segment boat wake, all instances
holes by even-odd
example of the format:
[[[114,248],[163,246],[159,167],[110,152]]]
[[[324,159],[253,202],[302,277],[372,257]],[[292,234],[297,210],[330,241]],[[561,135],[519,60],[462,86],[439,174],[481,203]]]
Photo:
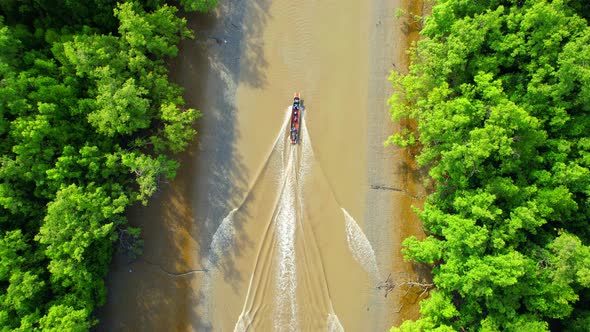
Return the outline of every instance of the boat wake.
[[[251,188],[255,187],[259,181],[269,181],[268,176],[273,177],[272,181],[275,187],[276,197],[269,211],[269,217],[264,226],[243,306],[234,328],[235,332],[254,330],[296,331],[307,330],[344,331],[333,306],[320,250],[314,234],[313,224],[306,212],[304,192],[314,161],[314,155],[309,133],[306,127],[305,118],[301,119],[301,133],[299,144],[291,144],[287,138],[287,127],[291,108],[289,107],[285,120],[265,164],[260,171]],[[248,200],[249,192],[246,198],[225,217],[213,236],[208,259],[208,266],[211,271],[206,282],[209,289],[218,278],[218,262],[223,257],[229,255],[236,238],[234,220]],[[374,278],[378,278],[379,271],[371,244],[355,221],[345,210],[341,208],[345,217],[344,227],[348,246],[354,259]]]
[[[381,278],[374,251],[369,241],[362,230],[356,222],[344,208],[341,208],[344,215],[346,230],[347,242],[350,250],[354,258],[370,275],[375,282],[379,282]]]
[[[330,332],[344,332],[344,329],[339,320],[337,316],[332,312],[328,314],[327,323],[327,331]]]

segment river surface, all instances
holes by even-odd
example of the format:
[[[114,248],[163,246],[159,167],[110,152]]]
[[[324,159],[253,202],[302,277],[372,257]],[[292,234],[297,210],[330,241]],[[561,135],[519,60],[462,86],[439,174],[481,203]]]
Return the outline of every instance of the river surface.
[[[204,115],[197,125],[198,137],[181,157],[182,166],[175,181],[164,183],[147,207],[134,207],[129,214],[130,223],[142,227],[145,244],[143,256],[131,262],[122,253],[115,256],[107,282],[109,294],[106,305],[97,312],[101,323],[96,330],[126,331],[384,331],[417,314],[417,300],[425,294],[411,288],[397,287],[388,293],[376,288],[389,276],[399,283],[416,277],[416,267],[404,262],[399,252],[402,239],[411,234],[422,235],[410,205],[420,205],[424,192],[409,151],[382,147],[386,137],[397,129],[389,120],[386,102],[392,90],[387,80],[390,70],[403,70],[407,64],[404,52],[416,31],[402,19],[395,19],[396,7],[419,10],[415,2],[339,0],[305,1],[273,0],[223,0],[215,14],[189,16],[189,23],[197,38],[182,43],[180,54],[171,65],[172,78],[184,87],[188,106],[200,109]],[[294,92],[300,92],[304,105],[301,143],[293,146],[288,140],[288,119]]]

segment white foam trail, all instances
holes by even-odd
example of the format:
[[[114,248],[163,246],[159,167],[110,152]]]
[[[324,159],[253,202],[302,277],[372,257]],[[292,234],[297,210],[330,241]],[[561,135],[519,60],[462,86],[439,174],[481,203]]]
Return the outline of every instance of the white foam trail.
[[[272,167],[278,168],[279,174],[276,180],[277,186],[283,188],[279,194],[278,207],[278,212],[273,221],[276,227],[275,234],[277,238],[278,254],[276,258],[278,262],[276,285],[277,303],[275,325],[276,330],[283,330],[283,317],[289,316],[289,330],[294,331],[298,330],[297,307],[295,292],[297,285],[295,265],[295,250],[294,246],[295,236],[295,212],[294,197],[295,185],[294,162],[295,149],[285,149],[288,145],[286,136],[288,125],[291,115],[291,105],[287,110],[283,124],[268,159]],[[252,322],[247,307],[253,285],[254,274],[252,274],[243,309],[234,328],[235,332],[247,331]],[[290,151],[289,159],[285,160],[286,151]]]
[[[232,209],[222,221],[213,236],[209,251],[203,263],[207,271],[204,276],[202,288],[204,292],[209,293],[213,288],[213,283],[217,274],[219,262],[232,248],[235,240],[235,229],[233,225],[233,218],[238,209]],[[206,317],[210,317],[214,305],[210,300],[206,300],[203,304],[203,315]]]
[[[306,122],[304,115],[302,112],[302,139],[299,141],[302,146],[302,159],[300,164],[299,177],[300,182],[303,183],[305,178],[304,176],[309,173],[311,168],[314,157],[311,141],[309,133],[307,129]]]
[[[300,212],[302,216],[304,209],[303,190],[303,186],[306,179],[306,175],[310,172],[314,158],[314,156],[311,139],[307,127],[305,118],[302,112],[302,130],[300,143],[301,145],[302,159],[299,166],[298,182],[299,188],[298,196],[300,203]],[[333,306],[327,285],[327,282],[324,275],[322,280],[324,283],[323,285],[326,292],[325,296],[327,297],[330,312],[328,313],[326,325],[328,332],[344,332],[344,329],[334,311]],[[304,223],[300,223],[300,227],[304,227]],[[318,257],[320,260],[321,265],[321,257]],[[324,270],[322,266],[320,270]],[[317,245],[315,242],[313,245]]]
[[[296,224],[295,195],[296,186],[295,171],[295,160],[296,150],[291,148],[291,153],[285,171],[285,185],[279,203],[279,211],[276,218],[276,232],[278,249],[277,262],[278,269],[276,282],[277,308],[277,313],[275,323],[275,330],[282,331],[285,326],[291,331],[298,331],[296,292],[297,284],[295,250],[295,228]],[[284,316],[288,317],[289,322],[285,325]]]
[[[233,218],[238,209],[233,209],[223,220],[220,225],[217,229],[213,236],[212,241],[210,247],[210,252],[209,259],[212,264],[216,265],[218,259],[223,256],[230,249],[231,249],[234,242],[235,234],[235,229],[233,226]]]
[[[327,331],[330,332],[344,332],[344,329],[339,320],[336,314],[332,312],[331,311],[328,315],[327,320]]]
[[[298,308],[296,296],[297,282],[297,276],[295,246],[295,237],[297,224],[303,226],[302,219],[304,209],[303,188],[305,176],[310,171],[313,158],[313,151],[309,134],[306,127],[305,120],[302,116],[301,160],[298,160],[298,145],[292,146],[287,140],[285,129],[290,117],[290,106],[283,125],[267,161],[279,169],[277,184],[282,187],[277,204],[277,214],[271,222],[275,224],[275,234],[277,242],[275,287],[276,303],[274,322],[274,330],[281,331],[299,331]],[[346,231],[348,244],[355,260],[377,280],[380,274],[376,262],[375,255],[370,243],[354,219],[342,208],[346,222]],[[232,211],[221,223],[213,238],[211,249],[214,257],[223,254],[234,240],[233,216],[242,204]],[[246,308],[252,285],[251,279],[245,304],[233,332],[244,332],[252,327],[252,318]],[[326,323],[328,331],[335,332],[345,331],[334,311],[330,301],[331,310],[328,314]]]
[[[304,208],[303,190],[305,182],[306,176],[309,172],[311,168],[311,162],[313,159],[313,151],[311,147],[311,141],[309,135],[307,131],[305,119],[302,112],[302,124],[301,128],[302,140],[300,137],[301,152],[302,152],[297,175],[297,196],[299,204],[299,218],[303,218]],[[303,227],[303,223],[299,223],[302,227]]]
[[[203,286],[204,291],[209,293],[213,287],[214,280],[218,271],[216,262],[233,248],[235,240],[235,228],[233,224],[235,214],[245,203],[250,193],[251,189],[258,181],[266,166],[261,167],[248,191],[236,208],[229,212],[219,225],[213,236],[208,255],[204,264],[209,272],[205,276]],[[272,167],[278,168],[282,168],[280,164],[277,164],[277,158],[272,156],[275,150],[279,150],[279,156],[282,158],[287,125],[290,118],[290,112],[286,112],[283,122],[266,159],[266,163],[270,163]],[[235,332],[247,330],[248,324],[251,320],[245,310],[247,298],[243,310],[235,327]],[[206,316],[208,317],[213,308],[213,304],[208,297],[205,304]],[[251,282],[250,282],[248,293],[250,295]]]
[[[235,232],[233,225],[233,216],[237,211],[245,202],[250,192],[250,189],[244,197],[238,206],[231,211],[229,213],[222,221],[216,230],[212,238],[212,242],[210,247],[213,254],[217,255],[222,253],[226,250],[218,250],[220,249],[229,248],[233,243]],[[286,127],[290,117],[290,113],[287,113],[280,130],[266,159],[267,162],[271,162],[276,167],[276,163],[272,157],[273,152],[276,148],[281,155],[284,148],[284,142],[286,134],[284,128]],[[256,176],[254,184],[258,181],[264,167],[263,166]]]
[[[376,280],[380,280],[380,274],[374,251],[369,241],[362,230],[356,222],[344,208],[341,208],[345,218],[347,241],[351,252],[355,260]]]
[[[248,324],[246,324],[247,319],[248,321],[250,320],[245,317],[246,316],[245,314],[241,314],[235,326],[234,331],[235,332],[246,332],[248,327]]]

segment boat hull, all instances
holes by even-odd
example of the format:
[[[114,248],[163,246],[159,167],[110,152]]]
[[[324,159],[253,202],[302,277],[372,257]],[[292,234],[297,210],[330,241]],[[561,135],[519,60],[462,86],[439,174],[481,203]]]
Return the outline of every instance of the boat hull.
[[[299,93],[295,93],[291,110],[290,133],[290,140],[292,144],[297,144],[299,143],[301,124],[300,126],[303,108]]]

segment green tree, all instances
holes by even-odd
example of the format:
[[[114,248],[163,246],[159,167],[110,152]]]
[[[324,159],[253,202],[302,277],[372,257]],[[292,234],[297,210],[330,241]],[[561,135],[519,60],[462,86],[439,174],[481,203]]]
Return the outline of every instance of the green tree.
[[[66,331],[77,332],[88,331],[92,325],[92,321],[88,321],[88,312],[82,309],[78,310],[66,305],[55,305],[51,307],[46,315],[40,319],[40,330],[45,331],[57,332],[60,331]]]
[[[590,31],[586,14],[576,2],[554,1],[494,1],[472,2],[447,0],[438,2],[425,22],[423,37],[413,51],[413,62],[407,75],[392,74],[391,80],[396,90],[390,101],[392,120],[413,119],[417,124],[416,131],[406,130],[392,136],[388,142],[404,146],[418,143],[422,149],[416,161],[428,170],[434,187],[419,215],[429,236],[423,241],[411,237],[404,242],[406,258],[432,265],[433,279],[438,291],[421,305],[422,318],[414,322],[405,322],[400,328],[405,331],[430,330],[523,330],[576,329],[588,321],[589,286],[587,282],[590,237],[589,226],[590,178],[588,158],[590,123],[588,115],[588,71]]]
[[[217,6],[218,0],[180,0],[180,4],[183,6],[185,10],[190,11],[208,12]]]
[[[43,330],[86,331],[97,322],[92,316],[93,310],[105,302],[104,280],[117,238],[121,241],[117,246],[140,252],[139,230],[127,227],[124,212],[129,205],[141,200],[145,205],[163,178],[172,179],[179,164],[175,160],[175,154],[185,149],[196,133],[192,126],[201,113],[184,106],[181,88],[168,80],[167,59],[177,54],[179,40],[192,37],[185,20],[177,15],[177,9],[159,1],[125,1],[119,4],[111,0],[72,1],[0,0],[0,330],[30,331]],[[215,1],[186,1],[186,5],[201,10],[209,8]]]

